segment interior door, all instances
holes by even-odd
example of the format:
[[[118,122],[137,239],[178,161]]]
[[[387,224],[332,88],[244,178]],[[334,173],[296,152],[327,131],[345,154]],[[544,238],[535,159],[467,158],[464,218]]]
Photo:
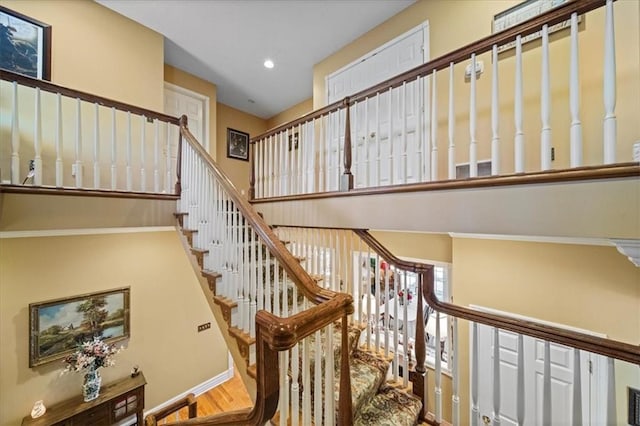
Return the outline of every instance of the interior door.
[[[164,93],[164,109],[166,114],[178,117],[185,115],[187,116],[189,129],[199,142],[209,151],[208,118],[208,97],[165,82]]]
[[[394,89],[391,94],[387,92],[359,104],[351,112],[352,144],[353,149],[352,164],[356,187],[366,187],[416,181],[418,142],[415,136],[423,101],[420,90],[414,83],[408,83],[407,87]],[[349,96],[426,62],[429,58],[428,39],[428,24],[424,23],[364,56],[346,67],[327,77],[327,102],[332,103]],[[342,131],[340,127],[331,129],[327,146],[329,147],[328,157],[335,167],[342,158],[342,138],[337,138]],[[406,116],[406,124],[400,116],[404,112]],[[336,120],[335,126],[343,125]]]

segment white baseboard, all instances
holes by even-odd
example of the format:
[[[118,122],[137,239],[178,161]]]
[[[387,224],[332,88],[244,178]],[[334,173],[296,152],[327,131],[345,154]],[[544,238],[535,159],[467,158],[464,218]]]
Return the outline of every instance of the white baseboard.
[[[217,375],[193,387],[154,407],[144,411],[144,416],[150,413],[161,409],[185,397],[190,393],[194,393],[196,397],[200,396],[215,387],[233,378],[234,374],[234,370],[233,361],[229,352],[228,356],[229,358],[228,369]]]

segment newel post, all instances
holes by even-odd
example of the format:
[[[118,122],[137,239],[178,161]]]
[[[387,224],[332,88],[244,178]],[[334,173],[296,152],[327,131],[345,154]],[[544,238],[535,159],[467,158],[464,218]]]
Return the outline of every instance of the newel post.
[[[182,127],[187,128],[188,124],[188,119],[186,115],[182,115],[179,120],[178,142],[176,172],[177,180],[175,186],[175,195],[181,195],[181,186],[182,150],[182,139],[183,141],[182,132]],[[169,155],[169,153],[166,154]]]
[[[351,131],[350,126],[350,101],[349,97],[346,97],[343,102],[345,109],[345,125],[344,148],[344,171],[340,180],[340,191],[348,191],[354,188],[354,180],[351,172],[352,158]]]
[[[255,151],[257,146],[255,142],[251,142],[249,145],[250,162],[249,167],[250,165],[250,178],[249,185],[248,200],[255,200]]]
[[[352,397],[350,377],[348,325],[347,317],[345,314],[342,318],[341,333],[341,368],[338,415],[338,426],[349,426],[353,425],[353,416]]]
[[[411,374],[411,378],[413,386],[413,393],[420,398],[423,403],[423,409],[420,415],[420,419],[426,419],[427,411],[427,394],[426,390],[427,380],[427,374],[425,366],[426,356],[425,324],[424,319],[424,310],[423,299],[425,292],[425,287],[428,277],[426,272],[423,272],[418,275],[417,310],[415,344],[415,353],[416,363],[415,370]]]

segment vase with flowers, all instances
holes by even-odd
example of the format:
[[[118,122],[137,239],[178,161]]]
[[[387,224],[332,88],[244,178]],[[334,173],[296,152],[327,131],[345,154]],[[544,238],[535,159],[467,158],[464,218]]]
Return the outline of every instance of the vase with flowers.
[[[123,348],[117,348],[113,345],[105,342],[99,337],[94,337],[93,340],[85,342],[79,346],[77,350],[65,358],[64,362],[67,364],[64,372],[84,372],[83,391],[84,401],[87,402],[95,399],[99,396],[101,384],[101,377],[99,372],[99,368],[113,366],[115,363],[113,356],[119,352]]]
[[[399,300],[400,301],[400,305],[404,305],[405,301],[405,299],[408,303],[412,303],[411,302],[413,298],[413,294],[411,290],[409,289],[403,289],[398,292]],[[406,292],[406,300],[405,298],[405,291]]]

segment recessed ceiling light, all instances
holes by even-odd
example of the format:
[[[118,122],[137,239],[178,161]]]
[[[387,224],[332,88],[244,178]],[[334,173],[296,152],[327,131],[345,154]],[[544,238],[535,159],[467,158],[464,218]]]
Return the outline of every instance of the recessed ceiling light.
[[[264,63],[264,67],[270,69],[274,68],[274,62],[270,59],[266,59]]]

